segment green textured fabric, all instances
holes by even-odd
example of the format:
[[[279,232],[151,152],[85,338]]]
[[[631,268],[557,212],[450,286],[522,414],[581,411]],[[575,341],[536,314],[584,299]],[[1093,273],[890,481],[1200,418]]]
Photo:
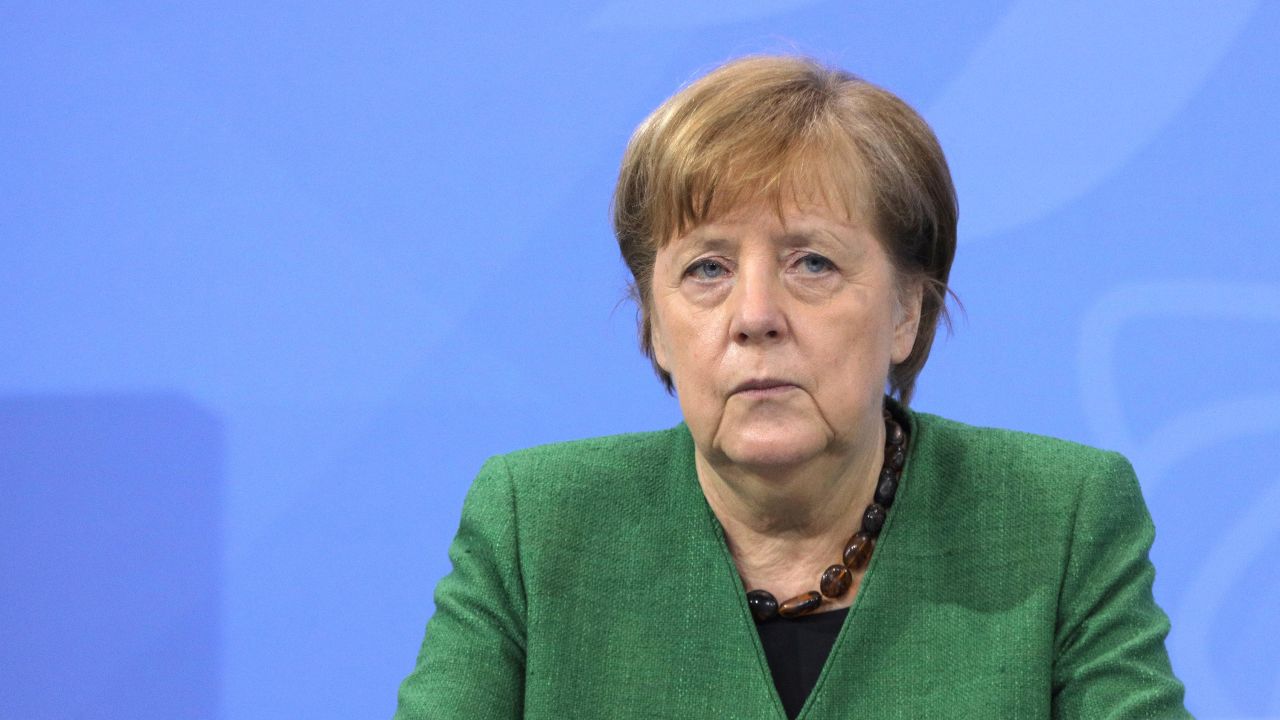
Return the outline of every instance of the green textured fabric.
[[[1152,599],[1153,568],[1147,557],[1154,531],[1130,464],[1119,455],[1040,436],[967,426],[930,415],[911,412],[911,447],[901,486],[858,595],[801,718],[1184,718],[1183,687],[1172,674],[1164,645],[1169,621]],[[454,570],[439,583],[417,666],[401,687],[396,718],[724,718],[780,720],[785,717],[720,526],[701,493],[695,474],[692,441],[684,427],[546,446],[495,457],[485,464],[468,495],[450,555]]]

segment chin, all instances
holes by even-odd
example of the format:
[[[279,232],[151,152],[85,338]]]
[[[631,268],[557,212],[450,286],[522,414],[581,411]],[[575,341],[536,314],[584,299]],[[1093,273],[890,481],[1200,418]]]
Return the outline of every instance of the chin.
[[[756,429],[737,433],[723,440],[720,447],[730,463],[760,471],[771,469],[784,469],[797,466],[821,454],[827,447],[828,439],[824,434],[805,428],[787,428],[774,427]]]

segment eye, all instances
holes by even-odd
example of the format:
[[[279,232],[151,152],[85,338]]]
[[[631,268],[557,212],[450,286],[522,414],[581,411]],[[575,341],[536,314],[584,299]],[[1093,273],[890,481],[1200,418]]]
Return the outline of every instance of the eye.
[[[828,259],[820,255],[810,253],[801,258],[798,263],[799,268],[807,273],[818,274],[830,271],[835,269],[834,264]]]
[[[685,271],[685,276],[700,280],[711,280],[718,279],[725,276],[728,272],[726,267],[721,263],[713,259],[704,259],[696,262]]]

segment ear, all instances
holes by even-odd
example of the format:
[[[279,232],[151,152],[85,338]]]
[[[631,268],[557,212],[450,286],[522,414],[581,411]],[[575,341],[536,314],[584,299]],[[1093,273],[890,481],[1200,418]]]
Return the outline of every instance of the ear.
[[[918,280],[911,280],[899,293],[899,300],[893,339],[892,360],[894,365],[905,361],[913,349],[918,332],[922,309],[923,291],[923,283]]]

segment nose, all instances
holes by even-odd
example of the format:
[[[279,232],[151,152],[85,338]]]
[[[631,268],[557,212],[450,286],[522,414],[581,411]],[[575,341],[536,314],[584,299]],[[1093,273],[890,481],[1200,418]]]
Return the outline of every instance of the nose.
[[[783,303],[785,290],[777,273],[765,264],[757,264],[756,267],[742,267],[733,290],[734,304],[730,330],[736,342],[742,344],[777,341],[785,337],[787,330],[786,316]]]

